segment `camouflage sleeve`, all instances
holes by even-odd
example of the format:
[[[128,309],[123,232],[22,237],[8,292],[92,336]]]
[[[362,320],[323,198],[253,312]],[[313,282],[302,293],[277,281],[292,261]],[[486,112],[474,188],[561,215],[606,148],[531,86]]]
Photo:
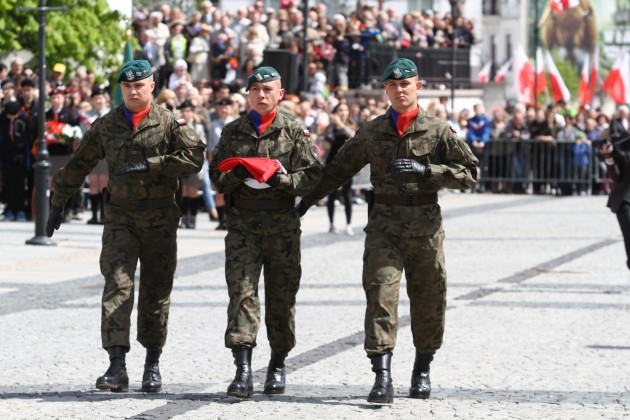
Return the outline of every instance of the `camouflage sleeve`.
[[[69,162],[64,167],[59,169],[53,177],[52,182],[54,189],[54,194],[52,198],[52,205],[63,207],[71,196],[83,185],[86,176],[89,174],[99,161],[105,157],[105,153],[100,138],[99,131],[96,126],[93,129],[86,132]]]
[[[218,167],[221,162],[226,159],[233,156],[229,146],[230,138],[235,129],[235,124],[229,124],[224,127],[218,143],[213,153],[213,157],[209,167],[210,177],[213,184],[219,193],[228,194],[232,192],[242,184],[243,180],[235,175],[234,175],[232,171],[226,172],[219,171]]]
[[[151,157],[147,159],[149,164],[150,172],[159,172],[163,175],[176,178],[182,175],[196,174],[201,170],[203,163],[205,151],[205,145],[194,129],[190,127],[184,122],[179,122],[171,115],[164,123],[169,141],[169,154],[160,156]]]
[[[302,196],[313,190],[316,186],[322,175],[323,167],[318,158],[317,150],[304,128],[300,127],[292,133],[293,137],[298,139],[294,141],[295,146],[291,156],[291,168],[286,168],[289,173],[285,176],[281,176],[277,189],[288,193],[295,196]]]
[[[469,189],[473,187],[478,177],[478,160],[474,155],[467,144],[458,138],[453,130],[447,125],[445,125],[439,142],[437,151],[439,156],[440,164],[430,163],[431,173],[430,182],[444,188],[455,189]]]
[[[333,160],[324,168],[322,177],[315,189],[301,200],[307,205],[312,205],[324,197],[330,194],[347,182],[358,172],[369,163],[368,149],[367,144],[369,140],[365,132],[359,129],[355,136],[346,141],[340,149]]]

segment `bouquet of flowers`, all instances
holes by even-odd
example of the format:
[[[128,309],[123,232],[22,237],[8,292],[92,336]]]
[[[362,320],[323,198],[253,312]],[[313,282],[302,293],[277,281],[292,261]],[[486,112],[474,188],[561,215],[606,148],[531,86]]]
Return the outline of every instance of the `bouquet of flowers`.
[[[72,153],[76,147],[82,136],[82,132],[79,126],[74,126],[63,122],[51,121],[45,121],[45,131],[44,136],[49,153],[52,155],[59,155]],[[38,148],[38,142],[36,141],[33,146],[32,153],[36,155]]]

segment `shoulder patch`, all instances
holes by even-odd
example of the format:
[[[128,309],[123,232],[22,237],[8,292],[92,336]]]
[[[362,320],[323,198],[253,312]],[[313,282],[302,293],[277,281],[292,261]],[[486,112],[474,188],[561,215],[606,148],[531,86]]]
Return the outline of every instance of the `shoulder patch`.
[[[304,135],[308,137],[310,137],[310,131],[308,129],[304,128],[303,131]]]
[[[186,125],[186,120],[183,118],[177,118],[176,121],[178,125],[183,126],[181,125]]]

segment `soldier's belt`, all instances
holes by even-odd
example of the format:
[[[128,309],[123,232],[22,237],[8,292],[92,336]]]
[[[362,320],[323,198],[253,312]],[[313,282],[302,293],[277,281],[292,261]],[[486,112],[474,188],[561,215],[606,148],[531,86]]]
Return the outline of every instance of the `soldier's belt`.
[[[380,194],[375,194],[374,202],[377,204],[382,204],[406,206],[424,205],[435,204],[438,202],[438,193],[395,195]]]
[[[293,209],[295,206],[295,199],[279,199],[275,200],[265,199],[248,199],[238,198],[234,197],[233,203],[236,208],[243,210],[258,211],[281,210]]]
[[[149,210],[167,208],[174,204],[174,197],[165,197],[157,199],[137,200],[130,200],[124,199],[119,197],[111,196],[109,203],[114,206],[132,210]]]

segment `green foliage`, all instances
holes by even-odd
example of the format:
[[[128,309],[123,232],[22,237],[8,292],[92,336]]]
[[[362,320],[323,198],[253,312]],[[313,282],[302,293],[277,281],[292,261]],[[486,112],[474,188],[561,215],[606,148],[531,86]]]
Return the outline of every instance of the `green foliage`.
[[[121,63],[125,32],[122,22],[123,17],[116,11],[112,11],[105,0],[46,0],[46,7],[65,7],[65,10],[55,10],[46,12],[46,57],[47,67],[51,67],[53,63],[65,63],[71,68],[78,65],[85,65],[88,69],[105,76],[118,69]],[[37,10],[23,10],[23,8],[37,8],[38,0],[0,0],[0,55],[5,55],[18,50],[28,50],[34,53],[35,57],[31,67],[37,68],[39,53],[39,31],[38,14]]]
[[[572,102],[578,100],[578,92],[580,80],[580,70],[575,66],[568,60],[561,60],[554,55],[554,61],[558,70],[568,89],[571,92]]]

